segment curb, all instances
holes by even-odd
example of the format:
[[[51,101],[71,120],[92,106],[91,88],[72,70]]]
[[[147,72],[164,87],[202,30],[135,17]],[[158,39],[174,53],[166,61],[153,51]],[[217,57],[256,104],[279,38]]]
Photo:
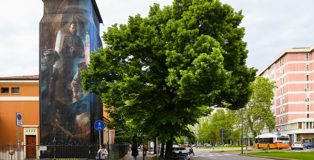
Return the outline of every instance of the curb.
[[[241,156],[253,157],[260,158],[272,159],[277,160],[294,160],[292,159],[281,158],[273,157],[259,156],[252,155],[238,154]]]

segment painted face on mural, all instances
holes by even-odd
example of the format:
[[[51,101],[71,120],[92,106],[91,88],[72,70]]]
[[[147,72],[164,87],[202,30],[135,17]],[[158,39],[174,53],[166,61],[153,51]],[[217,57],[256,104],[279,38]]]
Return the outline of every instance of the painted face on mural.
[[[72,35],[76,35],[77,29],[77,28],[76,24],[72,23],[71,24],[69,30]]]

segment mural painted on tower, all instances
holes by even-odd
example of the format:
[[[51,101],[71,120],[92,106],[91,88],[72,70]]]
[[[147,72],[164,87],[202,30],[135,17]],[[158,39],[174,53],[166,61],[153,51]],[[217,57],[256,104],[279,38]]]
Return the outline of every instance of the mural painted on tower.
[[[96,49],[102,45],[99,36],[99,20],[95,14],[94,7],[91,0],[44,0],[44,15],[40,24],[40,105],[41,119],[40,123],[41,133],[41,144],[52,144],[55,138],[57,144],[86,144],[90,143],[91,139],[92,122],[95,117],[91,117],[94,105],[95,101],[94,96],[82,90],[80,71],[86,68],[89,62],[89,58],[91,51],[99,51]]]

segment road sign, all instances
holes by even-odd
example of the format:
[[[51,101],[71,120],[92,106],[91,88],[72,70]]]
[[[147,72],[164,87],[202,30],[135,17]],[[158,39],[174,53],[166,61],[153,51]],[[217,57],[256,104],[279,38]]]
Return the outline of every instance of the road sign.
[[[277,136],[280,136],[282,134],[279,132],[278,131]]]
[[[94,126],[96,130],[100,131],[104,129],[105,127],[105,125],[103,121],[99,120],[95,122]]]
[[[17,111],[16,116],[16,125],[19,126],[23,125],[22,118],[22,113],[18,113]]]

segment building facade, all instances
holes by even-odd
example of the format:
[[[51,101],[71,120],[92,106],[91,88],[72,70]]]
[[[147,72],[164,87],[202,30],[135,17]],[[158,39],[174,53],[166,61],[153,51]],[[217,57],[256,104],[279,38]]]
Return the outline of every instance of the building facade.
[[[284,51],[259,74],[259,75],[270,79],[271,81],[275,81],[277,88],[273,90],[275,94],[271,108],[275,116],[276,124],[276,129],[280,129],[282,133],[288,134],[293,142],[297,141],[314,143],[314,55],[313,57],[314,47],[310,47],[308,48],[292,48]]]
[[[17,118],[15,117],[17,112],[22,114],[22,124],[19,129],[20,144],[25,145],[36,145],[40,144],[39,119],[39,80],[38,76],[27,76],[5,77],[0,77],[0,145],[17,145],[18,141],[18,134],[16,122]],[[27,158],[38,158],[39,152],[38,148],[34,146],[28,147],[22,147],[22,157]],[[6,150],[11,148],[5,148],[1,147],[0,157],[5,157]],[[15,155],[18,153],[14,153]]]
[[[98,133],[93,127],[93,123],[97,120],[101,120],[103,116],[101,99],[96,96],[87,92],[82,89],[80,71],[85,70],[88,64],[91,52],[98,52],[98,48],[102,45],[99,34],[99,25],[102,21],[97,5],[95,0],[43,0],[44,6],[44,14],[41,20],[40,25],[39,57],[40,61],[40,98],[41,144],[46,145],[58,144],[63,145],[67,144],[76,145],[83,145],[94,144],[101,141],[98,137]]]

